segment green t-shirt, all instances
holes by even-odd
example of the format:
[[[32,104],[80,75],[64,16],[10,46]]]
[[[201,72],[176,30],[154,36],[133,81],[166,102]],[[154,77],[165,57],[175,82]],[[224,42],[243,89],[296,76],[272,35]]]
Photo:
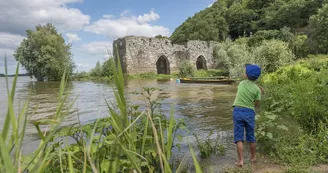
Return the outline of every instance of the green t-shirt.
[[[233,106],[236,106],[249,108],[254,110],[254,102],[257,100],[261,100],[261,89],[252,81],[248,80],[244,80],[238,85],[238,89],[237,93]]]

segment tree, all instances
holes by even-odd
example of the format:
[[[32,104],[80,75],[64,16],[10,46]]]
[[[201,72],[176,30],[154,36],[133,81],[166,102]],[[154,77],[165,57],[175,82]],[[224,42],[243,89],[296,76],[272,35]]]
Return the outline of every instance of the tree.
[[[110,58],[104,62],[102,68],[102,76],[107,77],[113,76],[114,72],[112,66],[116,64],[115,63],[114,58]]]
[[[249,36],[261,30],[272,30],[272,35],[277,30],[286,27],[291,29],[285,33],[291,32],[293,33],[298,29],[307,27],[310,16],[315,14],[318,9],[321,8],[324,0],[218,0],[211,6],[189,18],[173,32],[170,38],[173,43],[185,43],[189,40],[218,41],[223,41],[228,38],[235,39],[242,36]]]
[[[162,39],[168,39],[168,37],[167,36],[163,36],[159,34],[160,35],[156,35],[155,38]]]
[[[253,23],[252,21],[256,19],[256,14],[253,10],[249,9],[247,9],[245,5],[241,3],[236,2],[229,8],[227,12],[226,19],[229,24],[229,34],[233,40],[241,36],[249,36],[252,31],[254,30]]]
[[[91,70],[90,75],[94,77],[101,77],[102,75],[102,66],[99,61],[97,61],[96,65],[97,66],[92,69]]]
[[[315,49],[317,53],[327,53],[328,49],[328,34],[327,30],[328,26],[328,4],[325,4],[318,12],[316,15],[311,16],[310,21],[311,35],[311,39],[314,43],[314,49]]]
[[[14,56],[16,60],[21,62],[22,66],[26,69],[31,78],[33,76],[39,81],[43,81],[45,76],[49,78],[47,79],[55,81],[60,80],[65,70],[70,78],[75,67],[70,49],[72,47],[68,44],[66,44],[64,38],[57,31],[55,27],[51,24],[47,24],[44,26],[40,25],[36,26],[36,31],[27,30],[27,38],[22,41],[22,42],[15,52]]]
[[[189,40],[217,41],[225,40],[228,35],[229,26],[224,17],[227,7],[231,5],[231,0],[222,0],[214,3],[211,7],[204,10],[200,12],[195,14],[192,18],[190,17],[181,25],[176,29],[170,38],[174,44],[175,43],[182,44],[187,42]]]

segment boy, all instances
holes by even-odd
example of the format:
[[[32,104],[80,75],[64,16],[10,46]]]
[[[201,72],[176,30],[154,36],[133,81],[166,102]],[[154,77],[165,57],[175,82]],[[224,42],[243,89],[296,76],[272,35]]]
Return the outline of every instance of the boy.
[[[238,156],[239,160],[235,165],[242,167],[244,163],[243,154],[244,130],[246,130],[246,141],[250,143],[251,157],[251,162],[255,162],[256,158],[256,142],[254,133],[255,121],[255,107],[259,106],[259,102],[261,99],[261,88],[254,83],[260,77],[261,73],[261,69],[258,65],[245,64],[247,80],[244,80],[239,84],[237,94],[235,100],[233,104],[234,109],[233,111],[234,133],[234,142],[236,143],[237,147]]]

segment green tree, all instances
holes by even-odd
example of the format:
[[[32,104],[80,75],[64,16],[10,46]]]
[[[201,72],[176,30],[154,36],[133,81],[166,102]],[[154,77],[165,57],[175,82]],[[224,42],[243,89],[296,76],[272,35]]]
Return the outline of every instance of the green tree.
[[[180,61],[179,68],[179,73],[180,77],[193,77],[195,74],[195,70],[196,70],[194,66],[188,61],[182,61],[181,63]]]
[[[163,36],[159,34],[160,35],[156,35],[155,38],[164,39],[168,39],[168,37],[167,36]]]
[[[283,66],[295,60],[295,56],[290,49],[288,43],[284,42],[280,40],[264,40],[260,46],[256,47],[255,48],[252,52],[256,62],[261,65],[264,71],[269,72],[273,72],[282,66]]]
[[[185,43],[189,40],[217,41],[225,40],[228,35],[229,26],[224,17],[224,15],[227,9],[227,6],[230,6],[230,2],[227,0],[219,1],[214,3],[211,7],[204,10],[187,19],[184,23],[177,28],[176,29],[170,38],[173,43],[177,43],[181,44]]]
[[[107,77],[113,76],[114,72],[112,66],[114,64],[115,64],[114,58],[110,58],[104,62],[102,66],[102,76]]]
[[[95,77],[101,77],[103,72],[102,71],[102,66],[99,61],[97,61],[96,65],[92,70],[91,68],[90,76]]]
[[[248,47],[248,38],[240,38],[232,42],[231,40],[227,40],[224,42],[218,44],[215,50],[214,54],[217,59],[218,66],[229,72],[230,77],[241,77],[245,74],[244,67],[245,64],[254,63],[260,65],[264,72],[273,72],[278,68],[291,62],[295,57],[291,50],[289,49],[288,44],[280,40],[264,40],[259,46],[255,47]]]
[[[325,4],[318,12],[316,15],[312,16],[311,16],[310,20],[311,36],[312,34],[311,41],[315,44],[311,44],[313,45],[316,52],[317,53],[328,53],[328,34],[327,30],[328,26],[328,4]]]
[[[254,28],[253,23],[252,21],[256,19],[256,13],[252,10],[247,8],[245,4],[246,3],[239,3],[235,2],[228,10],[227,12],[226,19],[229,25],[229,34],[233,39],[237,38],[241,36],[249,36],[252,31],[253,33]]]
[[[310,16],[315,14],[319,8],[321,8],[324,0],[221,0],[215,2],[212,6],[195,14],[194,16],[189,18],[175,30],[170,38],[173,43],[185,43],[189,40],[218,41],[223,41],[227,38],[235,39],[239,37],[252,35],[252,34],[262,30],[280,30],[285,27],[291,29],[285,33],[291,32],[291,33],[295,34],[297,30],[306,29],[309,23],[308,23]],[[278,40],[282,38],[274,38]]]
[[[283,27],[286,26],[291,28],[294,29],[306,26],[308,25],[308,21],[311,15],[315,14],[318,9],[322,6],[323,0],[275,0],[269,7],[265,8],[265,15],[261,17],[260,23],[264,25],[265,26],[258,26],[260,30],[261,29],[278,29]]]
[[[68,44],[66,44],[64,38],[57,31],[55,27],[51,24],[47,24],[43,26],[41,25],[36,26],[36,31],[27,30],[27,38],[22,41],[22,42],[15,52],[15,59],[20,61],[23,66],[27,71],[29,73],[30,77],[34,76],[38,81],[43,81],[44,77],[48,77],[48,80],[53,80],[57,81],[61,79],[62,74],[66,71],[69,77],[72,75],[73,70],[75,67],[72,57],[71,50],[70,52],[71,46]]]

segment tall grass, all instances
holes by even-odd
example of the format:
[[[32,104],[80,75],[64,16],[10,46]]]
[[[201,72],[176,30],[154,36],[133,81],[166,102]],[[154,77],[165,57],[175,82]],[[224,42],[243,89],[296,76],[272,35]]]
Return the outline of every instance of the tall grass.
[[[109,118],[98,120],[93,124],[71,128],[58,129],[66,114],[63,110],[64,105],[67,104],[68,95],[64,93],[66,81],[66,76],[64,72],[61,80],[56,111],[51,118],[39,120],[33,124],[38,133],[40,140],[38,147],[33,153],[26,156],[22,155],[22,150],[26,126],[29,121],[30,115],[27,114],[29,107],[29,98],[21,111],[16,115],[14,109],[14,102],[19,64],[17,65],[15,77],[10,92],[7,79],[8,107],[6,117],[0,137],[0,172],[22,172],[26,171],[39,173],[44,172],[84,172],[106,173],[111,172],[156,172],[169,173],[173,172],[173,168],[170,162],[172,155],[172,150],[177,124],[174,118],[173,107],[168,120],[160,116],[156,116],[150,107],[146,110],[141,112],[137,111],[131,112],[130,108],[125,98],[124,83],[124,78],[119,60],[116,65],[112,64],[114,85],[113,89],[116,100],[116,107],[111,106],[108,102]],[[68,139],[71,135],[76,140],[76,144],[64,145],[54,139]],[[190,147],[196,171],[198,173],[202,172],[192,148]],[[44,133],[41,129],[41,125],[48,125],[50,129]],[[177,172],[180,172],[182,165],[179,165]],[[67,107],[71,108],[74,102]]]
[[[22,155],[22,149],[25,133],[26,126],[29,120],[29,116],[27,115],[27,111],[29,108],[29,98],[24,105],[20,112],[16,114],[14,110],[14,102],[19,66],[20,65],[18,62],[16,69],[16,74],[13,81],[11,91],[9,88],[8,77],[6,76],[6,81],[8,100],[8,106],[6,116],[1,133],[0,138],[0,148],[1,152],[0,161],[0,172],[22,172],[26,170],[37,173],[42,172],[46,168],[48,164],[46,161],[52,157],[45,150],[51,138],[58,129],[60,124],[65,116],[65,115],[62,111],[63,106],[67,99],[67,95],[64,95],[65,81],[66,77],[64,72],[61,80],[58,99],[58,104],[57,109],[54,115],[51,119],[45,119],[35,122],[34,125],[37,131],[40,138],[40,142],[38,147],[32,154],[27,157]],[[49,125],[49,130],[45,132],[40,131],[40,125]],[[5,55],[5,72],[7,76],[7,59]]]

